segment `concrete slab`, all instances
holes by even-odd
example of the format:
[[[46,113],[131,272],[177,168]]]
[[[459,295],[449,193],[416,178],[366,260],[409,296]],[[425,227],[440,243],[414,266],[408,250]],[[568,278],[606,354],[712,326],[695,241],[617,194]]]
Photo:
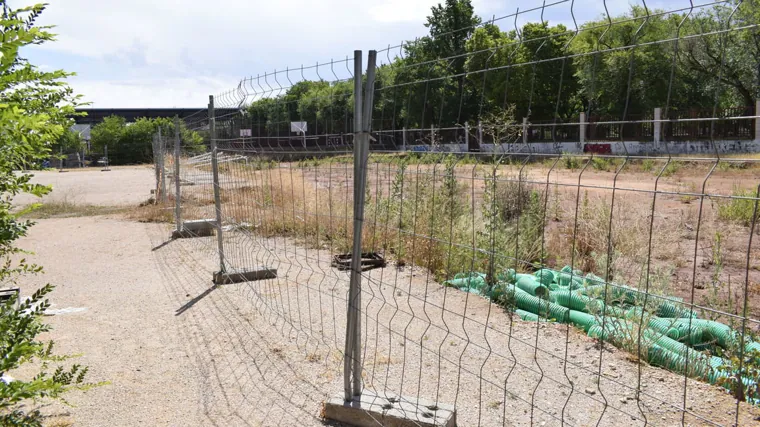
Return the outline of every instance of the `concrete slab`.
[[[184,221],[182,227],[181,231],[174,230],[172,234],[172,238],[186,238],[210,236],[214,234],[217,224],[215,219],[200,219],[198,220],[194,220]]]
[[[351,402],[346,402],[342,393],[333,397],[325,403],[324,410],[325,418],[359,427],[375,427],[379,425],[390,427],[405,427],[410,426],[433,427],[456,427],[456,411],[453,406],[415,398],[386,395],[381,395],[365,390],[361,396],[355,396]]]
[[[230,284],[244,282],[268,279],[277,278],[277,270],[272,268],[262,266],[254,269],[239,269],[223,272],[215,272],[213,278],[213,282],[218,285]]]

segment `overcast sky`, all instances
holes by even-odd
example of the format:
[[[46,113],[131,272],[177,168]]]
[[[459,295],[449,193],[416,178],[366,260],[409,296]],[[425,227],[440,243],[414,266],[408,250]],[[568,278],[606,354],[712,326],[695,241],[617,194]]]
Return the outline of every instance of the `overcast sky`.
[[[127,107],[200,107],[206,104],[208,96],[233,88],[241,78],[283,69],[344,59],[356,49],[379,49],[426,34],[425,19],[436,0],[220,0],[213,1],[182,0],[48,0],[50,4],[40,20],[43,25],[56,25],[58,41],[28,48],[24,54],[36,64],[46,69],[63,69],[78,73],[71,81],[73,88],[96,108]],[[601,0],[568,0],[546,8],[544,18],[553,23],[572,25],[571,8],[579,24],[602,15],[605,9]],[[473,0],[477,14],[486,19],[542,6],[543,0]],[[666,8],[688,7],[689,0],[651,0],[646,3],[651,8]],[[638,0],[606,0],[612,15],[622,13]],[[540,10],[520,16],[522,21],[540,21]],[[512,20],[501,20],[504,29],[513,26]],[[547,5],[563,0],[546,0]],[[31,2],[16,0],[17,5]]]

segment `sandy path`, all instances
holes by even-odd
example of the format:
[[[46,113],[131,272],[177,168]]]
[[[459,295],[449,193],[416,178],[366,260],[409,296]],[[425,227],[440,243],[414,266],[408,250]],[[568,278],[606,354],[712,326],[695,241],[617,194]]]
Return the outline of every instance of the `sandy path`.
[[[45,318],[55,327],[52,334],[59,352],[84,355],[75,361],[90,366],[89,380],[94,381],[108,380],[112,383],[84,394],[75,393],[69,397],[75,408],[55,406],[53,413],[70,413],[75,426],[125,426],[136,425],[169,426],[201,425],[197,403],[200,384],[197,367],[184,350],[180,319],[173,315],[177,307],[168,296],[151,250],[147,225],[97,217],[41,220],[31,231],[30,235],[20,242],[20,247],[35,250],[34,261],[44,266],[47,274],[24,282],[22,293],[26,295],[48,281],[57,287],[51,296],[54,309],[86,307],[84,312],[57,315]]]
[[[34,171],[32,182],[52,186],[54,191],[43,198],[43,201],[66,201],[79,204],[84,204],[112,206],[136,205],[147,200],[150,196],[150,190],[155,188],[155,178],[154,171],[151,166],[124,166],[111,168],[111,172],[101,172],[99,168],[71,169],[63,173],[56,171]],[[17,197],[14,202],[19,205],[23,205],[40,201],[36,197],[25,194]]]

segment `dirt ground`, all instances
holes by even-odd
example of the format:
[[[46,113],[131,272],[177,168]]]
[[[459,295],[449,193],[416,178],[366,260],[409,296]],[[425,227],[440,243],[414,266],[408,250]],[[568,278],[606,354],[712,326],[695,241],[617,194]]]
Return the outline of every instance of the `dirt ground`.
[[[169,241],[169,225],[140,223],[115,216],[42,219],[20,245],[37,253],[32,260],[46,267],[47,274],[22,284],[25,296],[47,281],[58,286],[52,297],[54,308],[83,308],[87,310],[48,317],[55,329],[51,334],[61,352],[82,353],[80,361],[89,366],[91,381],[110,380],[110,385],[70,396],[71,408],[57,404],[44,409],[57,420],[79,426],[260,426],[324,425],[319,416],[323,400],[342,391],[342,349],[348,276],[329,267],[329,250],[308,249],[287,238],[254,238],[242,231],[229,232],[224,240],[232,265],[266,264],[278,268],[278,279],[212,288],[211,273],[218,268],[214,237]],[[629,354],[596,343],[568,325],[541,324],[513,319],[483,299],[438,286],[423,270],[389,267],[368,273],[363,294],[364,313],[365,388],[457,404],[459,425],[562,425],[652,425],[692,425],[747,425],[758,422],[760,409],[736,402],[720,388],[688,380],[679,375],[633,362]],[[41,183],[54,183],[56,193],[77,192],[85,203],[110,205],[136,204],[148,198],[153,174],[150,168],[119,168],[109,173],[79,172],[38,174]]]
[[[52,186],[55,191],[42,198],[41,202],[56,201],[63,201],[85,205],[115,206],[136,205],[147,200],[150,196],[150,190],[155,188],[155,180],[154,169],[150,166],[131,167],[127,166],[110,167],[111,171],[103,171],[99,168],[68,169],[63,172],[53,171],[34,171],[32,182]],[[15,201],[18,205],[40,202],[38,198],[25,194],[18,197]]]

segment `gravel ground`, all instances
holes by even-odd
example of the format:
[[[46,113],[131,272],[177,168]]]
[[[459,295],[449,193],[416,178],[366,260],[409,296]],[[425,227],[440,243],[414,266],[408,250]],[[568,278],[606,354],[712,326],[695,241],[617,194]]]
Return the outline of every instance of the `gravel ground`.
[[[110,381],[111,384],[83,393],[75,393],[70,396],[74,409],[54,404],[49,413],[56,414],[72,413],[70,419],[76,426],[203,425],[198,400],[201,383],[198,366],[186,351],[183,325],[175,315],[176,306],[163,285],[165,281],[150,245],[150,226],[101,217],[40,220],[19,246],[35,251],[34,261],[46,267],[46,274],[24,282],[21,293],[28,295],[41,285],[48,282],[57,286],[51,297],[53,309],[86,308],[83,312],[56,315],[46,318],[55,328],[49,336],[55,340],[59,352],[84,355],[74,361],[90,366],[89,381]]]
[[[67,201],[72,203],[111,206],[136,205],[147,200],[150,195],[150,190],[155,188],[155,176],[152,166],[120,166],[111,168],[111,172],[101,172],[100,168],[71,169],[66,172],[50,171],[34,171],[32,182],[47,185],[52,185],[54,191],[43,198],[43,201]],[[24,194],[17,197],[14,202],[19,205],[23,205],[40,201],[36,197]]]
[[[226,233],[225,244],[229,264],[237,268],[264,264],[278,268],[278,279],[213,288],[209,279],[218,266],[214,237],[168,241],[168,225],[127,222],[114,217],[42,219],[20,246],[36,251],[34,261],[46,266],[47,274],[23,285],[25,295],[46,281],[57,285],[52,308],[87,307],[86,311],[49,317],[60,352],[83,353],[81,362],[90,366],[91,381],[109,380],[112,384],[70,397],[75,409],[53,404],[45,412],[64,415],[77,426],[145,425],[176,426],[261,426],[325,425],[319,417],[323,401],[342,390],[342,355],[348,275],[330,267],[329,250],[306,249],[290,238],[262,239],[240,231]],[[424,271],[391,266],[365,273],[363,292],[364,386],[380,393],[457,404],[459,425],[576,425],[681,425],[682,415],[685,425],[734,425],[737,404],[720,388],[692,381],[670,372],[635,363],[627,353],[603,347],[568,325],[522,322],[479,297],[440,287]],[[152,175],[150,169],[132,168],[87,185],[83,199],[108,205],[147,198]],[[59,183],[60,191],[75,187],[93,172],[69,172]],[[760,414],[757,408],[739,405],[739,425],[752,425]],[[127,188],[134,188],[134,194],[123,196]],[[685,411],[683,386],[687,384]],[[125,182],[132,173],[136,182]]]

